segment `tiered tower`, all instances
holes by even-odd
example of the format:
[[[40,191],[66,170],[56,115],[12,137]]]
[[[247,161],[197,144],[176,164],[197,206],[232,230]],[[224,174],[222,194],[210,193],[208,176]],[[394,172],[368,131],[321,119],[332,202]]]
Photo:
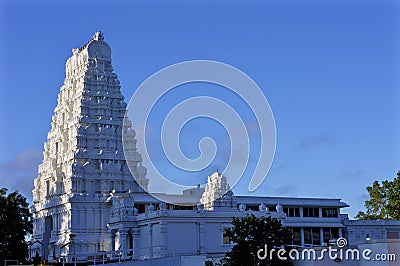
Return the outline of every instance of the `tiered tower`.
[[[206,210],[220,210],[226,208],[236,209],[236,204],[233,193],[230,189],[228,182],[226,177],[221,174],[217,171],[210,176],[208,176],[208,181],[206,185],[205,190],[200,200]]]
[[[39,167],[38,176],[34,182],[32,214],[34,223],[33,242],[37,242],[32,248],[46,257],[58,254],[65,254],[70,256],[74,253],[93,252],[110,249],[111,236],[107,229],[107,222],[110,207],[105,202],[111,191],[138,193],[144,192],[143,187],[147,187],[146,168],[141,165],[141,156],[136,149],[135,131],[131,129],[129,121],[123,126],[126,104],[120,90],[120,84],[111,64],[111,50],[102,33],[98,31],[90,41],[78,49],[73,49],[73,56],[66,61],[66,78],[58,96],[58,103],[55,109],[47,142],[44,143],[43,161]],[[132,154],[133,161],[126,162],[123,152],[122,131],[126,136],[125,150]],[[134,167],[133,176],[128,168],[127,163]]]

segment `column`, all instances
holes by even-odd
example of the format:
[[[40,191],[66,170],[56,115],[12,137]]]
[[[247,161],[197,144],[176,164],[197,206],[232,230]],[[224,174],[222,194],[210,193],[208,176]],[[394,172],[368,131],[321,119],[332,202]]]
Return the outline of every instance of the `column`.
[[[161,221],[160,224],[160,230],[161,244],[162,246],[160,250],[160,257],[165,257],[167,252],[167,222],[165,221]]]
[[[304,241],[304,229],[302,226],[300,229],[300,237],[301,245],[303,248],[305,244]]]
[[[56,216],[57,218],[56,226],[55,230],[57,230],[59,232],[61,228],[62,211],[63,210],[58,210],[58,212]]]
[[[342,236],[342,228],[338,228],[338,235],[340,239]]]
[[[203,222],[199,222],[199,242],[200,250],[200,254],[204,254],[206,253],[205,240],[205,223]]]
[[[323,228],[320,228],[320,241],[321,247],[324,243],[324,235]]]
[[[83,219],[82,211],[81,209],[77,209],[77,211],[76,211],[78,215],[77,218],[78,216],[77,223],[77,227],[80,228],[82,227]]]
[[[138,259],[139,255],[139,242],[140,232],[139,228],[132,228],[133,240],[133,259]]]
[[[121,248],[122,254],[122,258],[125,258],[127,256],[127,252],[125,251],[128,249],[127,240],[128,234],[128,230],[127,228],[123,228],[119,230],[120,232]]]
[[[150,259],[153,259],[153,247],[154,249],[153,244],[153,224],[150,223],[148,226],[149,226],[149,239],[150,245],[149,250],[150,254],[149,255]]]

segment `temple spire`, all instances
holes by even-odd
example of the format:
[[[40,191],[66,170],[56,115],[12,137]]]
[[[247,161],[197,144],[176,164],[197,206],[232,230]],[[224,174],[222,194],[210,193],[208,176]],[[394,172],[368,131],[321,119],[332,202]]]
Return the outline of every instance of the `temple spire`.
[[[102,41],[104,40],[104,36],[102,32],[101,31],[97,31],[94,35],[92,39],[98,41]]]
[[[119,80],[113,70],[111,62],[111,48],[104,40],[103,34],[98,30],[90,41],[78,49],[74,49],[73,55],[67,60],[65,80],[58,95],[58,102],[52,117],[51,128],[44,146],[43,161],[38,170],[38,176],[34,182],[32,214],[34,226],[33,233],[37,240],[41,241],[45,250],[45,254],[49,254],[51,243],[66,245],[71,241],[70,234],[76,235],[76,239],[84,242],[91,247],[90,252],[94,252],[100,240],[103,244],[102,250],[110,247],[110,234],[105,227],[100,227],[100,224],[106,224],[108,217],[107,212],[103,211],[103,205],[110,191],[130,191],[141,194],[148,185],[147,170],[141,163],[141,156],[136,147],[135,134],[134,130],[130,128],[131,151],[135,159],[128,162],[134,166],[129,169],[123,152],[122,135],[124,114],[127,106],[121,93]],[[72,250],[67,246],[63,251],[66,255],[70,255]],[[77,246],[73,252],[90,251]],[[83,206],[91,206],[90,212]]]

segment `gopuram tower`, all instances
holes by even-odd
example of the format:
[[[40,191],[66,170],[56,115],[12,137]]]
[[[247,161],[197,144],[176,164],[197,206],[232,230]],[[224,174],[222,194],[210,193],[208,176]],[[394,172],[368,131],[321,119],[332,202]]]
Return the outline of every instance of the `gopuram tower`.
[[[80,48],[72,50],[73,54],[66,62],[66,77],[58,95],[58,103],[55,108],[47,141],[44,143],[43,162],[39,165],[38,176],[34,181],[32,213],[34,226],[32,248],[45,258],[56,257],[62,255],[70,257],[77,253],[94,252],[111,249],[113,239],[107,228],[107,220],[110,216],[110,210],[107,201],[111,193],[133,194],[145,192],[141,187],[147,187],[146,168],[141,165],[141,155],[136,151],[135,131],[131,129],[129,121],[123,126],[126,104],[120,90],[120,84],[111,64],[111,50],[101,32],[96,32],[92,39]],[[122,132],[128,136],[129,144],[127,152],[132,153],[134,160],[127,162],[123,153]],[[135,169],[132,175],[128,168],[127,163]]]

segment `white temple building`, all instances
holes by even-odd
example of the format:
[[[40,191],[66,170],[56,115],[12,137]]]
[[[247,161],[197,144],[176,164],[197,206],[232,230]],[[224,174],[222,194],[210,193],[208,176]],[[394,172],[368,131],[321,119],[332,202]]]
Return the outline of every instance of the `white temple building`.
[[[260,217],[271,216],[280,219],[283,225],[291,227],[294,234],[292,245],[296,247],[323,247],[339,237],[346,237],[351,245],[362,243],[368,238],[379,240],[400,239],[400,221],[375,223],[349,220],[341,211],[347,204],[338,199],[237,196],[230,191],[224,176],[217,171],[208,177],[208,184],[204,187],[197,187],[184,191],[182,195],[166,195],[174,198],[174,202],[181,201],[183,206],[164,203],[148,194],[144,190],[148,185],[147,170],[142,164],[141,156],[136,147],[135,132],[128,121],[123,125],[127,105],[120,91],[120,84],[111,64],[111,50],[102,33],[98,31],[90,41],[78,49],[73,49],[73,55],[66,61],[66,77],[58,96],[58,103],[52,116],[51,129],[44,145],[43,160],[38,169],[38,175],[34,182],[32,211],[34,224],[32,253],[37,252],[49,261],[64,259],[68,262],[94,260],[102,253],[107,260],[118,259],[137,261],[164,259],[165,263],[159,265],[172,265],[173,258],[194,256],[201,261],[218,259],[231,249],[232,245],[224,230],[231,226],[232,216],[243,217],[250,214]],[[134,160],[127,162],[123,153],[122,132],[130,140],[125,144]],[[134,166],[134,171],[130,173],[127,164]],[[229,190],[226,194],[220,192]]]
[[[146,168],[141,165],[141,156],[136,150],[135,141],[130,141],[132,154],[130,158],[137,158],[129,163],[136,166],[133,179],[122,151],[122,133],[123,129],[134,140],[135,136],[134,130],[123,127],[126,104],[120,90],[119,82],[111,64],[111,50],[99,31],[91,40],[79,49],[73,49],[73,56],[66,62],[66,78],[58,96],[58,103],[55,109],[47,142],[44,145],[43,160],[34,183],[33,198],[34,238],[41,241],[47,254],[52,248],[56,253],[67,254],[111,249],[110,233],[106,226],[109,220],[112,203],[109,199],[109,191],[140,193],[144,191],[136,182],[140,182],[143,187],[147,187]],[[67,244],[74,240],[74,250]]]

